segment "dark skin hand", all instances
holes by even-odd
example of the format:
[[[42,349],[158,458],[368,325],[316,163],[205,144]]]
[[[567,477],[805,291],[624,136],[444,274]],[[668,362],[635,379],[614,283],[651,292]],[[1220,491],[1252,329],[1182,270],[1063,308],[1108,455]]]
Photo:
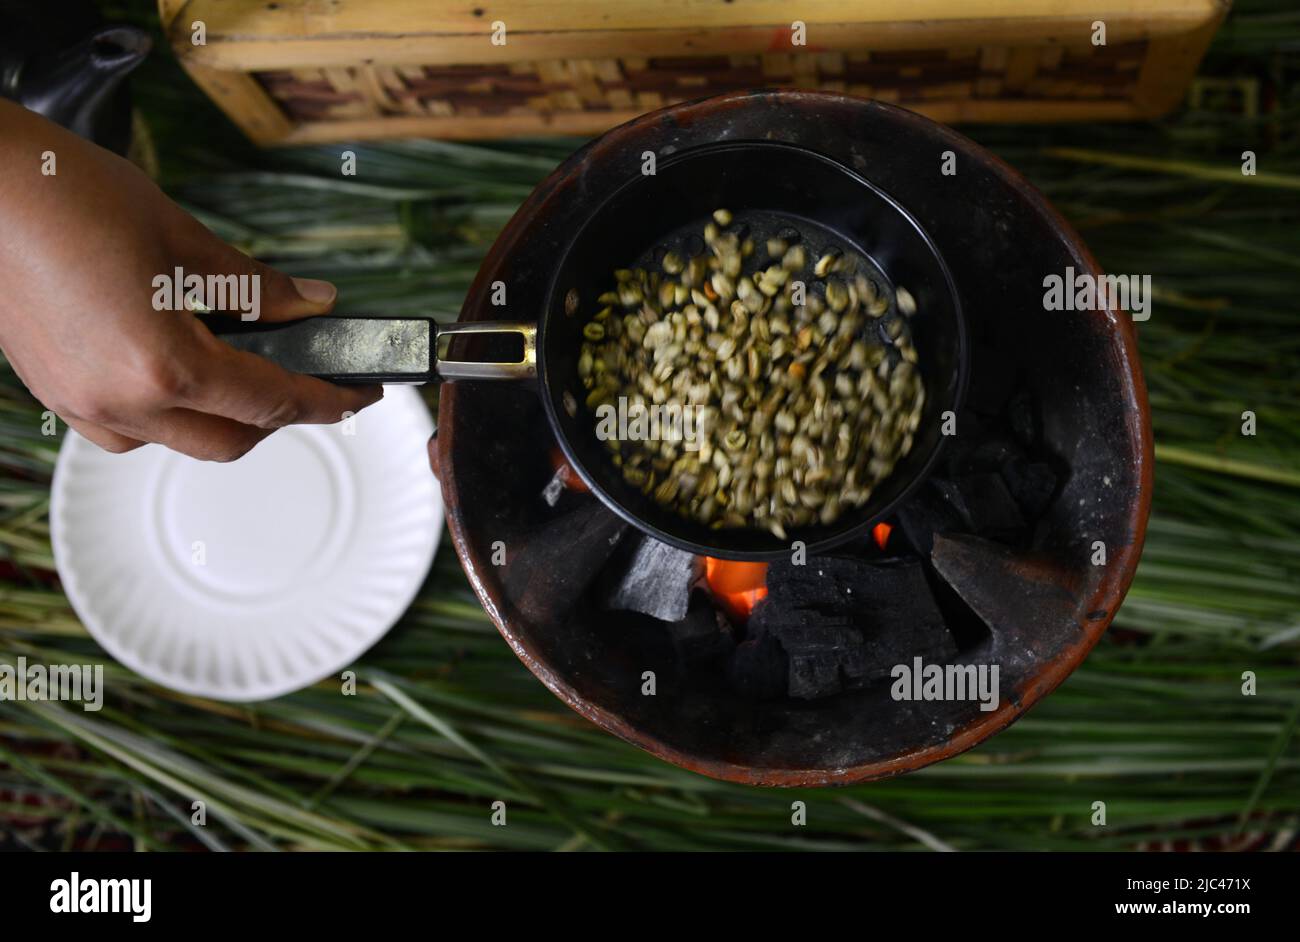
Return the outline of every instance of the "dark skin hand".
[[[289,372],[254,354],[238,351],[214,337],[190,312],[154,309],[155,278],[181,267],[187,275],[260,275],[260,320],[280,322],[329,312],[337,292],[328,282],[291,278],[231,248],[169,199],[134,165],[9,102],[0,99],[0,299],[0,349],[34,396],[82,435],[109,451],[123,452],[153,441],[196,458],[225,461],[240,457],[274,430],[289,424],[332,424],[380,399],[382,387],[344,387]],[[55,154],[55,175],[42,173],[46,151]]]

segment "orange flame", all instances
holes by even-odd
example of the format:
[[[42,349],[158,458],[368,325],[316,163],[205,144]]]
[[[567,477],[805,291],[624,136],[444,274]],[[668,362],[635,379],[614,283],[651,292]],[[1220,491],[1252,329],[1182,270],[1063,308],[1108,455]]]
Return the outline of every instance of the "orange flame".
[[[890,524],[882,522],[875,525],[872,531],[873,538],[877,545],[881,550],[885,549],[893,528]]]
[[[707,586],[732,620],[743,621],[748,618],[755,605],[767,596],[766,577],[768,565],[764,563],[733,561],[705,556],[705,574]]]

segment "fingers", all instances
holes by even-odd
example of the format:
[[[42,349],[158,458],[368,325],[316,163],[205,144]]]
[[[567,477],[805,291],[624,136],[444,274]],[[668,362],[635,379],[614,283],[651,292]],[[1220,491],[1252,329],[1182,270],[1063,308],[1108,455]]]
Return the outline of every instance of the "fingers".
[[[141,440],[126,436],[110,429],[81,419],[65,416],[61,416],[68,425],[82,436],[106,451],[113,453],[123,453],[136,449],[145,443]]]
[[[79,418],[65,418],[67,424],[85,438],[110,453],[126,453],[148,442],[156,442],[176,451],[201,460],[232,461],[244,455],[271,433],[270,429],[253,428],[222,417],[209,415],[180,408],[171,408],[149,417],[137,417],[129,423],[130,435]]]
[[[268,360],[221,342],[192,318],[189,323],[198,344],[184,343],[185,353],[194,353],[176,381],[163,384],[177,387],[175,400],[167,404],[219,416],[256,428],[272,429],[291,424],[331,424],[381,399],[382,387],[345,387],[287,371]],[[337,293],[333,284],[315,279],[293,278],[246,255],[216,237],[199,222],[187,216],[169,229],[168,241],[186,268],[225,279],[241,303],[218,306],[206,297],[204,302],[225,314],[275,322],[325,314],[333,308]]]
[[[207,276],[234,276],[239,280],[230,284],[230,288],[238,291],[238,304],[229,303],[230,291],[227,291],[227,304],[214,305],[211,298],[204,301],[224,313],[250,320],[277,322],[328,313],[333,307],[337,294],[336,288],[327,281],[292,277],[250,257],[222,241],[196,220],[187,217],[183,234],[172,237],[178,253],[189,271]]]
[[[220,342],[194,318],[174,324],[170,339],[145,352],[122,353],[113,361],[113,377],[100,373],[96,388],[84,390],[58,410],[84,436],[109,451],[126,451],[144,442],[156,442],[184,454],[204,460],[229,461],[244,455],[273,430],[291,424],[331,424],[341,421],[383,397],[381,386],[345,387],[288,371],[264,358]]]
[[[168,356],[152,354],[128,367],[116,383],[57,409],[78,432],[110,452],[127,451],[145,442],[154,442],[202,460],[229,461],[244,455],[275,429],[294,423],[328,424],[338,422],[382,397],[382,387],[343,387],[287,371],[265,359],[221,343],[195,321],[191,335],[170,346]]]
[[[223,417],[181,408],[168,408],[152,416],[135,419],[137,432],[149,441],[159,443],[170,449],[201,460],[228,462],[240,458],[271,433],[272,429],[255,428]]]
[[[273,429],[292,424],[333,424],[383,398],[382,386],[342,386],[286,370],[267,359],[223,343],[204,331],[207,337],[201,358],[193,368],[193,381],[178,384],[178,404],[263,429]]]

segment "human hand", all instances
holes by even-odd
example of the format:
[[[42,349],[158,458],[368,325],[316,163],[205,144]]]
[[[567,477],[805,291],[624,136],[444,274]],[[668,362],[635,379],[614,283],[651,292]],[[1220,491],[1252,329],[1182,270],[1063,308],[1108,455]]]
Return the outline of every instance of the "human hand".
[[[83,436],[110,451],[123,452],[152,441],[197,458],[226,461],[240,457],[275,429],[293,423],[334,423],[381,398],[381,386],[344,387],[290,372],[257,355],[237,350],[214,337],[188,310],[155,310],[156,279],[181,268],[186,275],[258,277],[261,321],[285,321],[330,311],[337,292],[328,282],[291,278],[232,249],[174,203],[132,164],[15,105],[0,99],[0,346],[17,374],[36,397]],[[47,152],[54,155],[54,174],[43,173]]]

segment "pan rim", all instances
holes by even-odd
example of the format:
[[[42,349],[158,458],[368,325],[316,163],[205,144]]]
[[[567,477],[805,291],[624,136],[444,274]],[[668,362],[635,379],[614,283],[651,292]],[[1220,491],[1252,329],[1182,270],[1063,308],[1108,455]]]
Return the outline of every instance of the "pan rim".
[[[643,533],[679,549],[701,555],[734,561],[769,562],[789,557],[793,543],[800,542],[808,554],[822,554],[867,535],[874,526],[904,504],[929,477],[948,444],[948,436],[941,435],[913,476],[890,501],[837,533],[812,541],[800,541],[794,530],[787,541],[770,549],[740,549],[699,542],[671,532],[644,518],[615,498],[586,467],[564,430],[552,391],[553,378],[546,357],[548,325],[557,307],[560,273],[586,232],[614,201],[646,179],[639,173],[612,189],[598,204],[567,243],[549,280],[538,326],[537,352],[538,390],[549,423],[566,461],[586,486],[607,508]],[[659,162],[659,170],[718,152],[761,149],[791,153],[823,163],[879,197],[917,233],[940,269],[954,311],[957,354],[957,381],[950,406],[955,414],[961,410],[969,379],[969,349],[967,327],[960,295],[944,255],[920,221],[889,193],[837,159],[806,146],[784,141],[756,139],[736,139],[702,144],[676,151]]]

